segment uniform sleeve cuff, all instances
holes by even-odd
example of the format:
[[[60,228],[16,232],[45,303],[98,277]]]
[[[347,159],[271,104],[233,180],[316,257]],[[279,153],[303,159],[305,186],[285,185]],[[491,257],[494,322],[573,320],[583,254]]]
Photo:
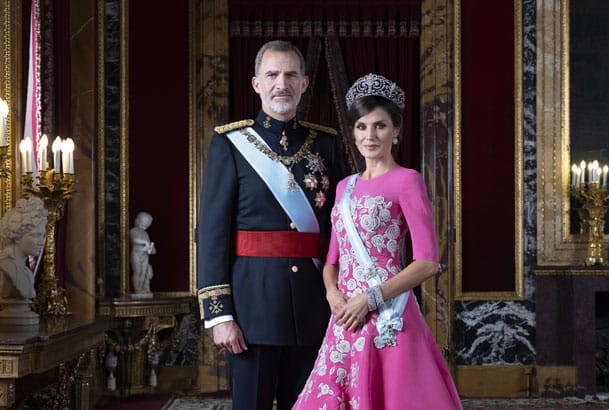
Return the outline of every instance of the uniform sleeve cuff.
[[[198,290],[198,303],[200,311],[201,320],[210,320],[219,316],[228,316],[233,314],[232,310],[231,289],[229,284],[223,284],[203,288]]]

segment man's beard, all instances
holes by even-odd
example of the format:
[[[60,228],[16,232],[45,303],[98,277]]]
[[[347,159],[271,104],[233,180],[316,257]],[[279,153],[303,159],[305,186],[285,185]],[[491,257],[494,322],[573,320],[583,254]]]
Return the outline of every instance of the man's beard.
[[[267,102],[267,105],[275,112],[282,115],[290,112],[296,109],[299,101],[294,99],[285,102],[279,101],[275,101],[270,97]]]

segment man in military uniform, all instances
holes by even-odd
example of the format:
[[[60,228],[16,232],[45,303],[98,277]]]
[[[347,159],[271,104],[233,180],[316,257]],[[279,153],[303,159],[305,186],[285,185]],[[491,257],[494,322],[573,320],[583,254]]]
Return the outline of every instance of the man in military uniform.
[[[312,368],[329,319],[329,312],[321,270],[331,227],[330,214],[334,201],[336,183],[343,175],[336,131],[296,119],[297,106],[308,85],[303,56],[290,42],[276,40],[266,43],[257,54],[252,85],[262,102],[262,109],[254,120],[244,120],[218,127],[210,145],[204,176],[200,205],[198,248],[198,297],[205,328],[212,328],[213,342],[227,353],[234,410],[271,409],[276,398],[278,410],[291,409]]]

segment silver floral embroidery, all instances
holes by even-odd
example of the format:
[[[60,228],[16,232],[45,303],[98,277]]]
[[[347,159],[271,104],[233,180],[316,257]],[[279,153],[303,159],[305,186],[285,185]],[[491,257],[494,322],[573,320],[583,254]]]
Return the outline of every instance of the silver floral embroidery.
[[[306,396],[315,394],[319,397],[333,394],[334,403],[325,402],[320,409],[327,409],[327,404],[330,408],[361,410],[361,396],[347,396],[342,390],[346,385],[355,390],[359,383],[359,365],[355,357],[367,348],[375,348],[366,344],[372,343],[371,332],[376,332],[376,321],[379,314],[372,313],[357,337],[333,321],[330,331],[333,336],[323,342],[314,370],[318,376],[331,377],[313,387],[310,378],[302,393]],[[395,205],[381,196],[368,196],[359,198],[352,196],[350,206],[353,216],[360,227],[359,231],[365,246],[369,249],[375,266],[375,271],[384,282],[391,275],[397,274],[401,268],[399,262],[399,250],[406,227],[404,217],[393,209]],[[347,297],[352,297],[363,292],[367,287],[367,278],[371,272],[360,266],[346,237],[344,226],[335,206],[333,211],[334,230],[337,236],[340,253],[339,264],[339,287],[345,292]],[[378,256],[386,249],[390,254],[389,258]]]

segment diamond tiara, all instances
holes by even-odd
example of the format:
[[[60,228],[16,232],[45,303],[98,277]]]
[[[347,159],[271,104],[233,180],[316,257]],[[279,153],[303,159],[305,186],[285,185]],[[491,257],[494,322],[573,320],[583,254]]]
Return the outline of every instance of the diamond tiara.
[[[395,83],[380,75],[374,74],[368,74],[355,81],[346,94],[346,99],[347,109],[349,109],[354,101],[359,98],[367,96],[380,96],[388,99],[397,105],[402,110],[405,106],[405,95],[403,90]]]

